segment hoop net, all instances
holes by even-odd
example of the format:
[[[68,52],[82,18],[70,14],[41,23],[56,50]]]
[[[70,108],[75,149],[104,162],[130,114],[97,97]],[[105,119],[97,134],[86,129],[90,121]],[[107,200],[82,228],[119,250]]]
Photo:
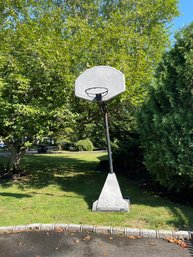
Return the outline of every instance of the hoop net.
[[[101,95],[101,97],[103,97],[107,95],[108,93],[108,89],[104,87],[91,87],[93,88],[89,88],[85,90],[85,93],[90,97],[98,97],[96,96]]]

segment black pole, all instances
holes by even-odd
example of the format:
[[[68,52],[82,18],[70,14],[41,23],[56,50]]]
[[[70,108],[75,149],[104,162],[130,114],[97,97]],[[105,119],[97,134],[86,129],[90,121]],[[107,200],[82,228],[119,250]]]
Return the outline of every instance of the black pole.
[[[101,102],[101,108],[104,115],[104,120],[106,132],[107,147],[108,153],[109,165],[110,173],[112,174],[114,173],[113,168],[112,153],[111,148],[110,137],[109,130],[108,119],[108,115],[107,108],[104,102]]]

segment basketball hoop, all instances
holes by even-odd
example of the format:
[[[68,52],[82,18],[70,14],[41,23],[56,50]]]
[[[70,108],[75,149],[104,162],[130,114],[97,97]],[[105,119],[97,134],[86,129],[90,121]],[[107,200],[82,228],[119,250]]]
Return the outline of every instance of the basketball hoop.
[[[103,97],[107,95],[108,93],[108,88],[102,87],[93,87],[86,89],[85,92],[88,96],[92,98],[94,97],[95,100],[99,102],[102,101]]]
[[[109,160],[109,169],[110,173],[108,175],[98,200],[93,203],[92,211],[129,211],[129,202],[124,199],[121,193],[119,185],[115,174],[113,170],[113,164],[111,147],[110,140],[108,120],[108,114],[106,106],[106,102],[116,96],[125,91],[125,78],[123,74],[119,71],[114,68],[107,66],[95,66],[85,71],[76,79],[75,84],[75,95],[78,97],[89,101],[98,102],[101,108],[102,112],[104,116],[104,120],[106,132],[107,147]]]
[[[81,74],[79,76],[76,80],[75,83],[75,95],[80,98],[90,101],[97,102],[105,102],[125,91],[125,79],[123,74],[119,71],[114,68],[107,66],[97,66],[90,68],[85,71]]]

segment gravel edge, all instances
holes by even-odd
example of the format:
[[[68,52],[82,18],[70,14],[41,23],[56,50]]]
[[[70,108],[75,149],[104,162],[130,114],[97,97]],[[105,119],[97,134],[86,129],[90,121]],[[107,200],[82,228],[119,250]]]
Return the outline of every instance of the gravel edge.
[[[152,238],[159,238],[157,239],[170,237],[178,239],[184,239],[188,240],[193,239],[193,231],[182,231],[160,230],[154,230],[134,228],[121,227],[101,226],[88,225],[76,224],[28,224],[30,225],[26,225],[8,226],[0,227],[0,235],[5,234],[9,234],[21,232],[34,231],[52,231],[61,232],[65,231],[74,232],[90,232],[109,235],[120,235],[129,237],[131,236],[135,237]]]

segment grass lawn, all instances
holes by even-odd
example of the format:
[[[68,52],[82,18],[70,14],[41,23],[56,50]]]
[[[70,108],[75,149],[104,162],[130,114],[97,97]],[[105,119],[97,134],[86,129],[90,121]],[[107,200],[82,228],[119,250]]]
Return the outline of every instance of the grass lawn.
[[[37,223],[63,223],[86,224],[100,225],[123,226],[138,228],[161,229],[193,229],[193,208],[174,203],[168,200],[163,199],[156,195],[143,191],[136,186],[132,184],[123,177],[117,175],[123,195],[129,196],[131,202],[130,213],[97,213],[91,211],[93,201],[97,200],[107,175],[106,173],[97,173],[97,164],[101,158],[105,158],[105,153],[94,153],[79,153],[26,155],[22,164],[28,175],[29,176],[12,181],[8,181],[0,185],[0,225],[2,226]],[[0,163],[4,161],[4,157],[0,156]]]

